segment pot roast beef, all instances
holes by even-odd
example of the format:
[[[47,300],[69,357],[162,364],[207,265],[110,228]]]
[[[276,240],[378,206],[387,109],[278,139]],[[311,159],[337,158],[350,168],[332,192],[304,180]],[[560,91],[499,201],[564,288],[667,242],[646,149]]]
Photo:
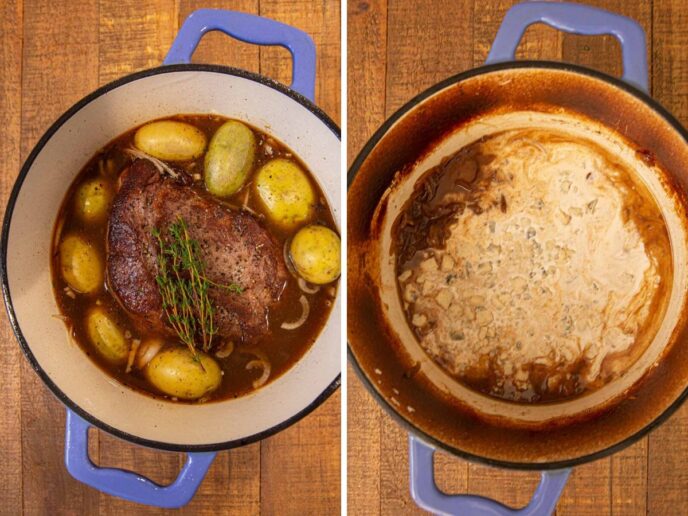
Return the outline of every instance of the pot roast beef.
[[[280,246],[251,214],[227,207],[198,193],[181,181],[162,176],[151,162],[139,159],[121,174],[119,188],[113,203],[108,224],[107,247],[107,285],[119,302],[134,318],[141,328],[168,334],[173,334],[167,323],[156,281],[158,244],[153,234],[154,227],[166,236],[168,226],[183,217],[191,237],[199,243],[201,258],[205,264],[205,275],[210,281],[221,285],[238,284],[244,291],[237,293],[214,287],[209,289],[209,296],[216,310],[214,320],[218,335],[236,341],[250,340],[268,333],[268,315],[270,308],[277,303],[287,280],[287,274]]]

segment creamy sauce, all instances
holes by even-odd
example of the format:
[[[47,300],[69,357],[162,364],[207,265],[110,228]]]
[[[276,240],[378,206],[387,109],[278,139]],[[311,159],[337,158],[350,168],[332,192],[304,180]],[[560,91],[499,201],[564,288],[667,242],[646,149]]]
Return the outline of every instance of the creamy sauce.
[[[508,131],[483,139],[450,156],[420,179],[394,226],[399,291],[408,321],[425,352],[449,373],[479,391],[508,400],[532,402],[562,399],[596,389],[624,373],[649,345],[663,318],[672,281],[671,248],[663,217],[653,197],[635,175],[593,142],[533,129]]]

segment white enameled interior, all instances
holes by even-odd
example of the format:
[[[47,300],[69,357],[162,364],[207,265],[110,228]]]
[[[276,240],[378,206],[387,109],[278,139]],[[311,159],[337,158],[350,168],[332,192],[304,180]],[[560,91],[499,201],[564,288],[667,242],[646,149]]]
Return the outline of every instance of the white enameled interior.
[[[50,275],[50,241],[56,214],[69,185],[91,156],[111,140],[131,128],[148,120],[180,113],[214,113],[245,121],[282,141],[305,162],[322,187],[339,223],[340,219],[340,140],[315,114],[282,92],[246,78],[211,71],[175,71],[140,78],[111,90],[82,107],[53,134],[34,161],[21,188],[12,215],[7,252],[7,273],[11,298],[18,324],[37,363],[65,395],[87,413],[117,430],[148,440],[177,445],[204,445],[239,440],[270,429],[306,409],[336,378],[340,371],[341,295],[337,300],[327,324],[314,345],[296,365],[281,377],[250,395],[237,399],[201,405],[186,405],[156,400],[127,388],[100,370],[66,334],[64,324],[52,316],[59,312],[53,296]]]
[[[439,388],[468,404],[481,413],[526,422],[540,422],[582,412],[601,405],[625,392],[639,380],[659,359],[681,314],[688,282],[685,267],[675,267],[670,299],[664,319],[653,341],[639,359],[618,379],[587,395],[568,401],[554,404],[532,405],[514,404],[480,394],[464,386],[455,380],[427,356],[408,326],[397,294],[395,266],[396,259],[392,251],[392,225],[410,195],[417,180],[429,169],[439,164],[442,159],[453,154],[484,136],[508,130],[534,128],[569,134],[574,138],[593,141],[626,164],[629,170],[634,170],[657,200],[667,225],[672,247],[673,264],[687,263],[688,253],[686,246],[686,230],[675,210],[675,206],[657,173],[640,158],[632,148],[613,132],[599,124],[562,113],[556,115],[533,112],[513,112],[504,114],[486,116],[462,127],[448,135],[413,165],[412,170],[386,192],[387,204],[383,221],[380,254],[382,305],[387,317],[409,355],[421,364],[421,372]]]

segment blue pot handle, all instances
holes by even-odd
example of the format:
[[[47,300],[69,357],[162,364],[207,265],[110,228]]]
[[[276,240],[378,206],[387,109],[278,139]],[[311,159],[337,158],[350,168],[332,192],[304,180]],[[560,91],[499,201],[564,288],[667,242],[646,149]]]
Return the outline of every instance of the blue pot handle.
[[[74,478],[104,493],[138,503],[164,508],[178,508],[184,506],[191,500],[208,470],[216,454],[215,452],[203,453],[188,453],[186,462],[175,481],[167,486],[161,486],[144,477],[133,472],[120,469],[98,467],[91,460],[88,453],[88,430],[91,425],[68,408],[66,426],[65,461],[67,469]]]
[[[164,65],[188,63],[201,38],[209,31],[220,30],[229,36],[244,42],[261,45],[279,45],[288,49],[292,56],[292,83],[289,87],[314,102],[315,78],[315,61],[316,55],[314,42],[308,34],[298,29],[273,20],[245,13],[215,9],[199,9],[187,17],[175,39],[163,63]]]
[[[571,470],[569,469],[541,473],[541,480],[531,500],[527,506],[521,509],[513,509],[493,500],[475,495],[448,495],[441,492],[435,484],[433,462],[434,449],[410,435],[409,442],[410,476],[411,496],[420,507],[435,514],[448,515],[492,516],[548,516],[553,513]]]
[[[623,68],[622,79],[648,93],[648,69],[645,33],[640,25],[632,19],[590,6],[572,3],[555,3],[543,1],[533,1],[516,4],[506,14],[490,50],[486,64],[514,60],[516,49],[526,29],[534,23],[542,22],[554,28],[570,33],[586,35],[597,35],[610,34],[617,38],[622,48]]]

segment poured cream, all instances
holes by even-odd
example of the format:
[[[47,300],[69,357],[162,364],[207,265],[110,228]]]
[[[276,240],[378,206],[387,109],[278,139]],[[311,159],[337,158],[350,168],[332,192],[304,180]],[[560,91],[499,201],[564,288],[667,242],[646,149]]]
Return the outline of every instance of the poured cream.
[[[534,129],[504,131],[477,143],[479,153],[492,159],[482,166],[470,197],[482,210],[465,210],[449,228],[449,236],[441,247],[425,249],[398,271],[403,306],[425,352],[449,373],[498,397],[528,401],[576,394],[604,384],[622,374],[636,360],[652,340],[663,317],[671,281],[671,248],[662,215],[652,196],[632,172],[591,141]],[[467,195],[460,188],[445,195],[460,203]]]

